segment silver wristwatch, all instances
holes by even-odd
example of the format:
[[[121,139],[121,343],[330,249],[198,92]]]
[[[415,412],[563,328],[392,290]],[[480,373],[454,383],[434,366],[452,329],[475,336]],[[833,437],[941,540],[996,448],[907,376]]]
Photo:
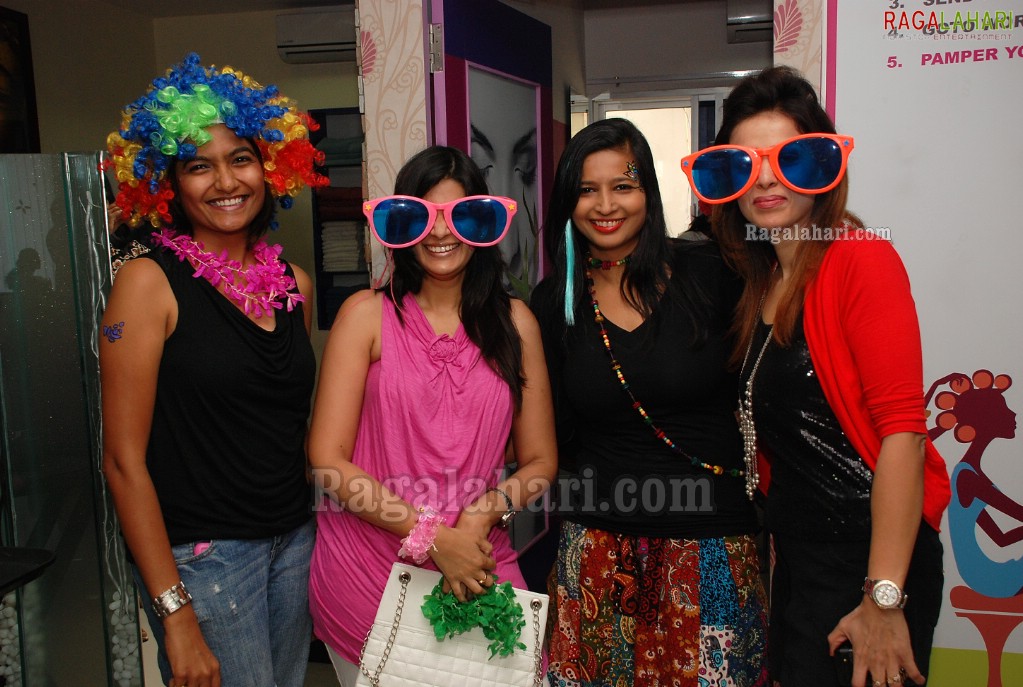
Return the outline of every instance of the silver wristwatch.
[[[862,591],[869,596],[876,603],[878,607],[885,610],[900,609],[904,608],[908,597],[897,584],[889,580],[865,578]]]
[[[519,512],[514,510],[510,510],[503,513],[500,519],[499,527],[503,528],[507,528],[510,524],[513,519]]]
[[[153,607],[155,615],[161,619],[166,617],[188,604],[192,602],[192,597],[185,587],[183,580],[179,582],[153,599]]]
[[[507,528],[510,524],[512,520],[518,513],[514,508],[514,504],[510,496],[504,491],[496,487],[492,487],[487,490],[489,492],[495,492],[501,496],[505,501],[507,510],[501,515],[498,525],[501,528]]]

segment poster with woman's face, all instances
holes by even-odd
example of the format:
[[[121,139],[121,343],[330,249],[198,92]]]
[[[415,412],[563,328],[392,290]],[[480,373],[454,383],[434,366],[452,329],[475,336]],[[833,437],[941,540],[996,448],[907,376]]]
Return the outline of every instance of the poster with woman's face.
[[[471,156],[485,174],[491,194],[509,197],[519,203],[519,208],[507,235],[500,245],[509,272],[511,291],[526,296],[537,280],[538,253],[536,232],[539,225],[537,194],[537,90],[534,86],[479,69],[469,68],[469,107],[471,130]]]

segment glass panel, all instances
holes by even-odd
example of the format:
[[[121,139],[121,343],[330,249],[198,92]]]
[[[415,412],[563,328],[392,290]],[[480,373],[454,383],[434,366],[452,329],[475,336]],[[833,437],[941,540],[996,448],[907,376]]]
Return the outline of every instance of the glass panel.
[[[43,548],[54,552],[56,560],[37,580],[5,597],[0,623],[0,671],[7,685],[83,684],[127,687],[141,683],[136,602],[109,504],[103,494],[98,462],[100,454],[98,371],[96,348],[98,317],[109,280],[102,181],[96,154],[0,156],[0,320],[0,458],[2,462],[0,508],[5,520],[0,536],[4,545]]]

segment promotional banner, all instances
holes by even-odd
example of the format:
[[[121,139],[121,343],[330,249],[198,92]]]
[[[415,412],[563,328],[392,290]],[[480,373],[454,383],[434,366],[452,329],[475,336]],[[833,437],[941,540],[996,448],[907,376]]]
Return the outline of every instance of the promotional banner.
[[[1023,88],[1023,3],[1018,0],[894,0],[876,3],[782,0],[775,2],[776,62],[800,67],[819,86],[840,133],[855,137],[856,148],[850,159],[850,208],[891,240],[908,268],[919,313],[923,340],[929,433],[945,459],[952,482],[952,502],[943,523],[942,539],[945,547],[945,595],[927,684],[933,687],[1023,685],[1023,518],[1023,473],[1020,469],[1022,441],[1017,435],[1017,413],[1023,409],[1023,269],[1023,186],[1023,136],[1019,135]],[[809,21],[823,13],[824,22]]]

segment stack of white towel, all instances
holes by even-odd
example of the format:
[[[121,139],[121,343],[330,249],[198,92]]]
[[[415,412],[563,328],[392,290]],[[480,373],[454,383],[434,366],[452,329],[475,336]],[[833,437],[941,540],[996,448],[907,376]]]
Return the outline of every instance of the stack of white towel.
[[[361,271],[366,269],[366,260],[364,255],[365,237],[365,223],[355,221],[328,221],[323,223],[321,232],[323,271],[332,272]]]

